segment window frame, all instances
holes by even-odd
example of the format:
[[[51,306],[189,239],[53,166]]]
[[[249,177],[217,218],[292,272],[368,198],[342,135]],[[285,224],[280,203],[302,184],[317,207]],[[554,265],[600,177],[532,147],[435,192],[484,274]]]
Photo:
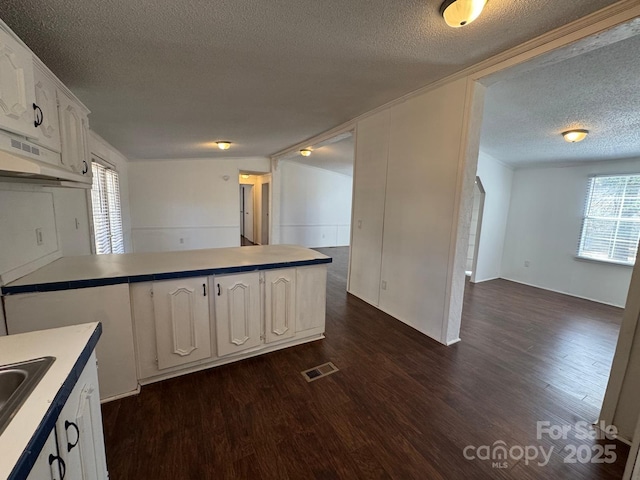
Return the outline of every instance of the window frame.
[[[92,180],[91,188],[87,189],[86,196],[87,203],[90,213],[89,217],[90,219],[91,245],[91,253],[95,255],[102,255],[97,252],[96,237],[94,218],[92,193],[93,189],[93,182]],[[90,168],[92,168],[92,164],[95,163],[107,169],[112,170],[118,175],[118,189],[120,192],[120,173],[115,165],[92,153],[90,160],[91,161]],[[119,194],[121,225],[122,223],[122,235],[123,253],[127,253],[124,232],[124,223],[122,208],[122,198]]]
[[[584,205],[580,230],[578,240],[577,250],[575,255],[575,259],[581,261],[620,266],[622,267],[633,268],[637,260],[640,249],[636,250],[636,260],[632,263],[610,259],[597,258],[581,254],[585,240],[585,227],[589,218],[593,218],[588,215],[592,200],[593,186],[593,182],[599,178],[622,177],[626,178],[631,177],[640,177],[640,172],[635,172],[631,173],[597,174],[589,175],[586,190],[584,197]],[[602,219],[607,219],[620,222],[622,217],[602,217]],[[621,198],[623,202],[625,198],[623,194]]]

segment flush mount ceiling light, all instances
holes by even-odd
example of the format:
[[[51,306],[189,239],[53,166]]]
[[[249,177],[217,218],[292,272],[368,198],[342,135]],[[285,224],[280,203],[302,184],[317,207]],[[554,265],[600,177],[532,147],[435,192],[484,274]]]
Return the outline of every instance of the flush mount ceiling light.
[[[589,133],[588,130],[580,129],[575,129],[573,130],[569,130],[562,133],[564,140],[570,143],[576,143],[581,141],[585,139]]]
[[[305,157],[309,157],[311,155],[312,151],[309,149],[302,149],[301,151],[300,149],[300,154]]]
[[[487,0],[445,0],[440,8],[440,12],[447,24],[452,27],[457,28],[464,26],[472,22],[478,18],[487,2]]]
[[[247,174],[242,174],[241,176],[243,179],[247,179],[251,176]]]
[[[219,149],[223,150],[227,150],[230,148],[231,144],[231,142],[227,141],[217,141],[216,143]]]

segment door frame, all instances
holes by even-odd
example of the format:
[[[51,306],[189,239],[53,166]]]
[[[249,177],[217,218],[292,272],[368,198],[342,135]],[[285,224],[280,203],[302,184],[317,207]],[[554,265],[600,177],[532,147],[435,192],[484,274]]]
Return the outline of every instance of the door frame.
[[[481,238],[482,224],[484,211],[486,191],[479,176],[476,176],[476,185],[480,192],[480,201],[477,222],[475,235],[476,235],[475,243],[474,248],[474,255],[472,265],[472,273],[470,279],[471,283],[476,283],[476,277],[479,248]]]

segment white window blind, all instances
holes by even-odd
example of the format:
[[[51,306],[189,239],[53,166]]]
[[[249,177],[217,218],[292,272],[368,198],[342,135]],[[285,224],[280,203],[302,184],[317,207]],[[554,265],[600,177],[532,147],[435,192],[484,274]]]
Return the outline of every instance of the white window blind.
[[[578,257],[628,265],[633,265],[636,258],[640,236],[640,175],[618,175],[614,176],[595,176],[590,178],[586,200],[585,212],[578,252]]]
[[[124,253],[124,247],[119,185],[118,172],[95,162],[92,162],[93,183],[91,192],[93,213],[96,254]]]

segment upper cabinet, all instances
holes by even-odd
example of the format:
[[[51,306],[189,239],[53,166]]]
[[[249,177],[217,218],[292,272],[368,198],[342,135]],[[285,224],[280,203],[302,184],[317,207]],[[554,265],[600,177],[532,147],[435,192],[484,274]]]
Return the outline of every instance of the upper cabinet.
[[[58,114],[57,96],[55,83],[42,67],[34,63],[35,103],[36,121],[40,135],[34,142],[55,152],[61,152],[61,141]]]
[[[6,32],[0,30],[0,128],[5,130],[32,138],[39,138],[39,132],[37,128],[36,108],[34,108],[35,100],[33,62],[31,52],[16,41]]]
[[[89,159],[88,144],[88,119],[83,109],[63,92],[58,89],[57,96],[62,149],[61,156],[62,166],[70,170],[75,173],[80,174],[88,178],[92,176]]]
[[[88,142],[88,110],[60,81],[0,20],[0,149],[14,155],[4,162],[0,161],[0,177],[9,176],[19,178],[21,173],[26,173],[32,178],[51,180],[71,181],[79,184],[92,185],[92,175]]]

